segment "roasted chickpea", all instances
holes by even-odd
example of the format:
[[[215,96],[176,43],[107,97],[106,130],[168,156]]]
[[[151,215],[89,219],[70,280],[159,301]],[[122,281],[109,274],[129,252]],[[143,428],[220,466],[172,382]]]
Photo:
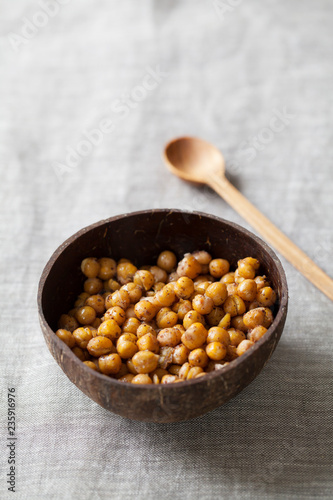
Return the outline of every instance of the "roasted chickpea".
[[[212,310],[206,317],[207,322],[209,326],[218,326],[220,322],[223,318],[225,315],[224,311],[222,307],[214,307]]]
[[[100,270],[100,266],[96,258],[91,257],[83,260],[81,264],[81,270],[84,275],[88,278],[96,278]]]
[[[133,355],[132,361],[134,366],[138,373],[150,373],[156,369],[158,364],[159,356],[149,351],[140,351]]]
[[[222,276],[222,279],[221,277],[220,282],[224,283],[226,285],[230,284],[235,283],[235,272],[229,272]]]
[[[154,372],[149,373],[151,374],[149,375],[154,377],[155,375],[161,380],[163,376],[168,374],[168,371],[165,369],[161,368],[158,368],[153,371]]]
[[[117,352],[121,358],[126,359],[132,358],[138,350],[138,347],[136,343],[130,340],[120,340],[122,336],[121,336],[117,343]]]
[[[114,279],[111,278],[111,279],[107,281],[107,287],[104,288],[108,290],[111,292],[111,293],[115,291],[120,289],[121,287],[120,283]]]
[[[173,252],[166,250],[162,252],[159,255],[157,262],[157,266],[162,269],[168,273],[169,273],[175,268],[177,263],[177,258],[176,256]]]
[[[213,360],[218,361],[224,359],[227,353],[227,346],[223,343],[216,341],[209,343],[206,348],[206,352],[208,357]]]
[[[129,333],[136,334],[137,330],[141,323],[140,322],[136,317],[131,317],[127,319],[126,320],[122,327],[122,331],[125,333]]]
[[[142,351],[147,350],[157,354],[159,353],[159,343],[156,337],[156,336],[151,333],[147,333],[138,339],[137,344],[139,350]]]
[[[108,375],[113,375],[117,374],[120,370],[122,365],[122,362],[120,356],[116,353],[112,353],[110,354],[101,356],[99,359],[98,364],[99,362],[99,368],[102,373]]]
[[[134,304],[138,302],[142,296],[142,287],[132,282],[130,282],[125,285],[123,285],[121,289],[125,290],[128,294],[130,299],[130,304]]]
[[[166,346],[162,346],[160,349],[159,362],[158,362],[160,367],[164,369],[166,369],[172,362],[173,353],[174,349],[173,347]]]
[[[256,299],[259,303],[261,306],[268,307],[272,306],[275,303],[276,299],[276,294],[274,290],[270,287],[268,286],[262,288],[258,291],[256,295]]]
[[[229,272],[230,265],[228,261],[225,259],[218,258],[210,261],[209,266],[209,271],[211,275],[215,278],[220,278]]]
[[[108,338],[104,336],[97,336],[93,338],[88,342],[87,349],[90,354],[95,357],[99,357],[108,354],[112,351],[113,347],[112,341]]]
[[[76,319],[73,317],[67,314],[62,314],[59,319],[58,324],[59,329],[64,329],[73,332],[79,325]]]
[[[158,344],[162,347],[168,346],[171,347],[175,347],[180,341],[181,334],[177,329],[171,328],[164,328],[158,333],[157,338]]]
[[[193,297],[193,296],[199,294],[203,295],[207,292],[206,291],[211,284],[211,282],[202,280],[203,281],[195,281],[194,284],[194,294],[192,294],[192,299]]]
[[[249,340],[253,342],[257,342],[267,331],[267,327],[266,329],[264,326],[258,326],[254,328],[247,334],[248,341]]]
[[[92,332],[89,327],[80,327],[73,331],[73,336],[78,347],[82,349],[86,349],[89,341],[91,340],[93,336]]]
[[[180,371],[181,367],[182,366],[174,364],[169,367],[169,373],[173,375],[175,375],[179,378],[178,376]]]
[[[155,282],[154,276],[150,271],[146,270],[139,270],[135,273],[134,278],[134,283],[140,286],[146,291],[150,290],[154,284]]]
[[[177,376],[169,374],[165,375],[164,375],[161,380],[161,384],[165,384],[174,383],[180,380]]]
[[[188,360],[191,366],[200,366],[198,367],[204,368],[208,363],[208,358],[207,354],[205,350],[201,348],[198,348],[193,350],[189,353]]]
[[[219,306],[223,304],[227,298],[228,295],[226,286],[224,283],[220,282],[216,282],[209,285],[205,293],[209,297],[213,300],[215,306]]]
[[[194,291],[194,285],[193,280],[185,276],[181,276],[177,281],[174,287],[174,291],[178,298],[183,299],[189,299],[193,293]]]
[[[260,307],[253,309],[249,310],[243,317],[243,321],[245,326],[250,330],[258,326],[263,326],[268,329],[273,320],[273,315],[269,308]]]
[[[203,373],[203,369],[202,368],[198,366],[194,366],[189,369],[186,379],[189,380],[190,380],[197,377],[199,374]]]
[[[72,348],[72,352],[83,362],[89,359],[89,354],[85,351],[79,347],[77,346],[76,346]]]
[[[98,371],[98,369],[96,365],[93,361],[83,361],[83,365],[84,364],[91,369],[95,371]]]
[[[226,346],[229,345],[230,341],[229,334],[227,330],[223,328],[217,327],[213,327],[208,330],[207,341],[207,343],[218,342],[225,344]]]
[[[231,320],[231,327],[240,330],[244,332],[247,332],[248,329],[247,328],[244,324],[242,315],[237,315],[239,316],[234,316]]]
[[[112,278],[116,275],[116,267],[117,269],[116,261],[110,258],[100,258],[98,261],[100,268],[98,275],[98,279],[99,278],[103,280],[108,280]]]
[[[193,298],[192,302],[192,306],[194,310],[203,315],[209,314],[213,309],[214,308],[214,304],[213,300],[209,297],[205,295],[202,295],[198,294]]]
[[[225,313],[229,313],[231,317],[239,315],[244,314],[246,310],[246,306],[244,302],[239,296],[235,295],[230,295],[226,300],[223,305],[223,310],[224,308]]]
[[[122,308],[118,306],[115,306],[110,308],[105,312],[104,317],[105,320],[110,319],[115,320],[120,327],[125,321],[126,319],[126,312]]]
[[[132,318],[136,318],[135,310],[134,308],[134,304],[132,304],[126,309],[125,313],[126,317],[126,319]]]
[[[218,327],[222,328],[227,329],[230,327],[231,317],[229,313],[226,313],[220,321],[218,325]]]
[[[118,306],[124,310],[128,309],[127,308],[130,304],[130,298],[129,293],[125,290],[121,288],[121,289],[118,290],[112,293],[111,303],[112,307]]]
[[[172,310],[177,313],[178,317],[179,320],[182,321],[187,313],[192,310],[192,305],[191,301],[187,300],[180,299],[178,302],[173,305]]]
[[[237,268],[234,274],[235,282],[237,285],[244,281],[245,279],[244,277],[240,275],[238,270]]]
[[[86,305],[91,307],[97,312],[95,313],[100,315],[104,313],[105,309],[105,302],[104,298],[100,295],[93,295],[86,299],[85,304]]]
[[[103,288],[103,282],[98,278],[88,278],[84,283],[84,290],[85,292],[90,294],[91,295],[98,294]]]
[[[142,373],[134,376],[131,381],[134,384],[151,384],[153,383],[152,380],[149,375],[145,374]]]
[[[141,323],[136,332],[136,334],[138,339],[147,334],[148,333],[152,334],[155,336],[157,335],[155,329],[150,325],[146,323]]]
[[[157,310],[157,308],[151,301],[147,299],[143,299],[136,303],[134,308],[137,318],[142,321],[149,321],[155,317]]]
[[[227,348],[227,354],[225,358],[226,361],[233,361],[233,360],[238,358],[238,355],[236,351],[237,349],[237,347],[233,345],[229,345]]]
[[[93,323],[96,318],[96,311],[90,306],[84,306],[80,308],[79,308],[76,313],[76,318],[79,323],[83,325],[88,325]]]
[[[252,257],[247,257],[243,259],[242,258],[239,262],[238,260],[238,266],[240,262],[244,262],[246,264],[250,265],[254,270],[258,270],[260,266],[260,264],[259,260]]]
[[[122,382],[124,382],[131,383],[133,379],[135,376],[135,375],[131,373],[128,373],[126,374],[120,378],[118,380]]]
[[[176,298],[176,296],[173,285],[169,283],[170,284],[164,285],[162,289],[156,292],[154,302],[158,307],[169,307],[175,302]]]
[[[180,379],[186,380],[188,374],[191,367],[191,365],[187,362],[185,362],[182,366],[180,370],[178,375]]]
[[[137,271],[136,265],[135,267],[131,262],[120,262],[122,263],[118,263],[116,270],[117,276],[117,281],[118,281],[123,285],[131,281],[133,281],[133,277]]]
[[[265,275],[261,276],[257,276],[254,278],[254,282],[255,280],[257,286],[257,290],[260,290],[261,288],[270,286],[268,281]]]
[[[181,338],[182,343],[189,349],[192,350],[201,347],[206,341],[208,333],[206,329],[202,323],[197,322],[191,325],[184,333]]]
[[[149,270],[152,275],[153,275],[154,279],[154,283],[161,282],[166,283],[167,281],[168,276],[165,270],[164,270],[157,266],[151,266]]]
[[[186,331],[192,324],[196,323],[200,323],[204,324],[205,322],[204,318],[201,314],[194,310],[192,310],[187,313],[186,314],[183,320],[183,325]]]
[[[236,294],[240,297],[245,301],[250,302],[251,302],[256,298],[257,290],[257,285],[255,281],[251,279],[244,279],[242,282],[238,284]]]
[[[253,342],[249,340],[244,340],[238,344],[236,351],[237,355],[240,356],[243,354],[254,345],[254,342]]]
[[[237,283],[230,283],[232,284],[227,284],[227,290],[228,296],[235,295],[237,295],[237,287],[238,287]]]
[[[108,319],[108,320],[103,321],[98,328],[98,335],[100,336],[104,336],[112,340],[113,341],[115,341],[120,337],[121,333],[121,329],[117,322],[116,321],[112,319]]]
[[[240,330],[236,330],[235,328],[230,328],[228,331],[230,341],[230,345],[236,346],[236,348],[239,344],[241,342],[246,339],[245,333]]]
[[[157,313],[156,318],[157,327],[162,329],[165,328],[172,327],[177,324],[178,320],[178,315],[169,308],[165,307],[164,307]]]
[[[67,346],[71,348],[75,346],[75,339],[71,331],[64,329],[58,329],[56,332],[56,334]]]
[[[179,262],[177,269],[177,273],[180,277],[185,276],[192,279],[192,280],[198,276],[201,272],[202,268],[200,264],[194,256],[188,253],[189,254],[185,254],[184,258]]]
[[[244,259],[238,261],[238,265],[237,272],[238,270],[238,275],[246,279],[254,279],[255,277],[255,268]]]
[[[212,259],[211,255],[206,251],[202,250],[199,250],[192,253],[192,254],[199,263],[199,264],[204,265],[208,265]]]
[[[91,296],[88,293],[84,292],[80,294],[79,295],[77,299],[74,304],[75,307],[83,307],[81,306],[85,305],[86,299],[87,299]]]
[[[126,364],[127,367],[130,373],[134,375],[138,374],[138,372],[134,366],[132,359],[127,359]]]
[[[190,351],[186,346],[182,344],[177,344],[179,345],[176,345],[173,351],[172,358],[172,363],[176,364],[177,365],[182,365],[187,362]]]

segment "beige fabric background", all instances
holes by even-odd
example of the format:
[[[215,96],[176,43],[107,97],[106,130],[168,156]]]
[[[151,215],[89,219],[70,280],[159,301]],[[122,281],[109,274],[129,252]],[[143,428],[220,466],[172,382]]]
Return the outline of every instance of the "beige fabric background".
[[[189,0],[144,0],[138,1],[0,0],[1,68],[0,91],[1,205],[1,344],[0,355],[2,401],[0,498],[25,499],[214,499],[332,499],[332,359],[332,303],[283,260],[290,288],[290,308],[283,337],[271,361],[256,380],[232,402],[195,421],[164,426],[127,421],[100,408],[70,383],[48,352],[38,325],[36,306],[37,283],[43,267],[56,247],[79,228],[115,214],[154,207],[175,207],[210,212],[247,226],[241,218],[212,192],[186,185],[164,170],[160,157],[164,142],[179,134],[196,134],[214,142],[225,153],[229,177],[243,193],[332,277],[333,273],[332,79],[333,9],[332,1],[242,0],[209,1]],[[7,492],[6,409],[7,387],[17,388],[17,493]],[[104,132],[91,132],[103,126]]]

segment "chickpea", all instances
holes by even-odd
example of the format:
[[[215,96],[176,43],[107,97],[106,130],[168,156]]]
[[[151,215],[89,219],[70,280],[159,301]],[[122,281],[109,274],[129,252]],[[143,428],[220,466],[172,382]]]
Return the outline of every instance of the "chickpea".
[[[111,303],[112,307],[118,306],[124,310],[128,309],[127,308],[130,304],[130,298],[129,293],[125,290],[121,288],[121,289],[118,290],[112,293]]]
[[[80,294],[79,294],[77,299],[74,304],[76,308],[77,307],[81,307],[86,304],[85,303],[86,299],[87,299],[91,296],[88,293],[84,292]]]
[[[116,321],[112,319],[108,319],[108,320],[103,321],[98,328],[98,335],[100,336],[104,336],[112,340],[113,341],[115,341],[120,337],[121,333],[121,329],[117,322]]]
[[[210,297],[213,301],[215,306],[219,306],[223,304],[227,298],[228,296],[227,288],[225,284],[226,283],[217,282],[213,283],[207,288],[206,293],[207,297]]]
[[[164,270],[157,266],[151,266],[149,270],[152,275],[153,275],[155,284],[156,283],[158,282],[162,282],[166,283],[167,281],[168,276],[165,270]]]
[[[126,359],[132,358],[138,351],[138,346],[133,342],[129,340],[123,340],[119,341],[118,339],[117,346],[117,352],[121,358]]]
[[[240,330],[244,332],[247,332],[248,329],[247,328],[244,324],[242,315],[237,315],[239,316],[234,316],[231,320],[231,327]]]
[[[223,306],[225,313],[229,313],[231,317],[239,315],[244,314],[246,310],[246,306],[244,302],[239,296],[235,295],[230,295],[226,300],[223,305]]]
[[[227,348],[227,354],[225,358],[225,360],[229,361],[229,362],[234,360],[238,358],[238,355],[236,351],[237,349],[237,347],[233,345],[229,345]]]
[[[203,373],[203,369],[202,368],[198,366],[193,366],[195,367],[191,367],[188,372],[186,380],[190,380],[197,377],[199,374]]]
[[[211,282],[202,280],[203,281],[195,281],[194,284],[194,290],[195,294],[199,294],[203,295],[207,292],[206,291],[211,284]]]
[[[176,255],[172,252],[167,250],[160,252],[158,259],[157,260],[157,266],[159,267],[168,273],[169,273],[175,268],[177,263],[177,259]]]
[[[59,329],[63,329],[73,332],[79,325],[76,319],[66,314],[62,314],[59,319],[58,324]]]
[[[91,257],[83,260],[81,264],[81,270],[84,275],[88,278],[96,278],[100,270],[100,266],[96,258]]]
[[[146,291],[150,290],[154,284],[155,280],[153,275],[150,271],[146,270],[138,270],[134,276],[134,283],[141,287]]]
[[[206,348],[207,357],[215,361],[219,361],[225,358],[227,353],[227,346],[223,343],[216,341],[209,343]]]
[[[237,295],[237,287],[238,287],[237,283],[233,283],[231,284],[227,284],[227,290],[228,296],[235,295]]]
[[[150,293],[154,294],[155,293],[161,290],[162,290],[165,285],[166,284],[162,282],[158,282],[153,285],[153,289],[148,292],[147,293],[147,294]]]
[[[177,324],[178,320],[178,316],[177,313],[173,312],[170,308],[164,307],[157,313],[156,317],[156,321],[158,328],[164,329],[165,328],[172,327]]]
[[[213,327],[208,330],[207,340],[207,344],[214,342],[217,342],[225,344],[226,346],[229,345],[230,341],[229,334],[227,330],[223,328],[217,327]]]
[[[89,341],[93,338],[93,335],[91,330],[87,327],[80,327],[73,331],[73,336],[78,347],[82,349],[86,349]]]
[[[157,311],[157,307],[150,301],[147,298],[136,303],[135,306],[134,310],[137,317],[140,321],[150,321],[155,316]]]
[[[249,304],[248,305],[248,310],[256,309],[257,308],[261,307],[261,306],[257,300],[255,300]]]
[[[164,375],[161,380],[161,384],[165,384],[174,383],[178,381],[179,380],[177,376],[169,374],[165,375]]]
[[[96,311],[90,306],[84,306],[80,308],[79,308],[76,313],[76,318],[79,323],[83,325],[88,325],[92,323],[96,318]]]
[[[253,266],[248,263],[248,262],[243,259],[238,261],[238,266],[237,271],[238,269],[238,275],[246,279],[254,279],[255,277],[255,270]]]
[[[240,343],[241,342],[246,339],[245,333],[240,330],[236,330],[235,328],[230,328],[228,331],[230,342],[230,344],[237,347]]]
[[[206,316],[207,324],[208,322],[209,326],[215,326],[219,325],[220,321],[222,320],[225,315],[223,308],[219,307],[214,307],[212,311]]]
[[[255,343],[256,342],[267,332],[267,328],[266,328],[263,326],[258,326],[254,328],[247,334],[248,341],[249,340]]]
[[[240,262],[244,262],[246,264],[250,265],[254,270],[258,270],[260,266],[260,264],[259,260],[252,257],[247,257],[243,259],[242,258],[239,262],[238,260],[238,266]]]
[[[73,335],[69,330],[63,329],[58,329],[56,332],[56,334],[67,346],[71,348],[75,346],[75,339]]]
[[[178,375],[180,379],[186,380],[188,374],[191,367],[189,363],[187,362],[185,362],[182,366],[180,370]]]
[[[138,374],[138,372],[134,366],[132,359],[127,359],[126,364],[127,367],[130,373],[134,375]]]
[[[154,377],[155,375],[161,380],[164,375],[168,375],[168,371],[166,369],[160,368],[156,368],[153,372],[149,373],[151,374],[149,375]]]
[[[103,374],[108,375],[113,375],[117,374],[120,370],[122,365],[122,362],[120,356],[116,353],[111,353],[113,354],[104,355],[100,357],[99,358],[99,362],[98,360],[100,370]]]
[[[192,280],[198,276],[201,272],[202,268],[200,264],[195,258],[193,255],[189,254],[185,254],[184,258],[179,262],[177,269],[177,273],[180,277],[185,276],[192,279]]]
[[[244,325],[250,330],[258,326],[263,326],[268,329],[273,320],[273,315],[269,308],[260,307],[258,308],[252,309],[246,313],[243,317]]]
[[[115,306],[110,308],[105,312],[104,317],[105,320],[109,319],[112,320],[116,321],[116,323],[120,326],[125,322],[126,318],[126,312],[122,308],[118,306]]]
[[[105,302],[104,298],[100,295],[91,295],[90,297],[86,299],[85,304],[86,305],[91,307],[95,310],[96,314],[102,315],[105,311]]]
[[[214,278],[209,274],[201,274],[193,280],[194,284],[198,284],[197,285],[201,283],[207,282],[211,283],[214,282]]]
[[[132,304],[134,304],[138,302],[142,296],[142,288],[138,285],[132,282],[127,283],[127,284],[122,286],[121,289],[125,290],[128,293],[131,305]]]
[[[132,342],[136,344],[137,340],[137,338],[135,334],[129,333],[123,333],[118,339],[117,341],[117,345],[122,342],[124,341],[128,341]]]
[[[84,283],[84,290],[85,292],[90,294],[91,295],[98,294],[103,288],[103,282],[98,278],[88,278]]]
[[[235,282],[235,272],[228,272],[221,277],[220,282],[224,283],[225,285],[232,284]]]
[[[244,340],[237,346],[236,351],[237,355],[240,356],[243,354],[254,345],[254,342],[253,342],[249,340]]]
[[[157,354],[159,353],[159,343],[157,337],[151,333],[147,333],[138,339],[137,344],[138,349],[141,351],[147,350]]]
[[[204,368],[208,363],[208,358],[207,354],[205,350],[201,348],[198,348],[191,351],[188,357],[188,360],[191,366],[198,366],[202,368]],[[224,346],[225,347],[225,351],[226,351],[226,347]]]
[[[185,345],[181,344],[175,346],[172,356],[172,363],[176,364],[177,365],[182,365],[186,362],[187,362],[190,351]]]
[[[179,343],[181,334],[176,329],[172,328],[164,328],[159,332],[157,336],[157,340],[160,346],[165,347],[165,346],[174,347]]]
[[[218,327],[222,328],[227,329],[230,327],[231,317],[229,313],[226,313],[221,320],[218,325]]]
[[[173,347],[165,346],[164,346],[160,348],[160,354],[158,363],[161,368],[166,369],[172,362],[173,353],[174,349]]]
[[[203,250],[199,250],[192,253],[193,257],[202,265],[208,265],[212,259],[212,257],[208,252]]]
[[[179,333],[177,333],[179,336],[179,343],[182,335],[185,333],[185,329],[183,325],[177,323],[177,324],[173,326],[173,329],[177,332]]]
[[[209,297],[205,295],[199,295],[201,294],[197,295],[196,295],[192,301],[192,306],[194,310],[203,315],[209,314],[213,309],[214,307],[214,301]]]
[[[112,278],[116,275],[116,270],[117,264],[116,266],[116,261],[110,258],[100,258],[98,261],[100,268],[98,275],[98,279],[99,278],[103,280],[108,280]]]
[[[268,307],[272,306],[275,303],[276,299],[276,294],[274,290],[270,287],[268,286],[262,288],[258,291],[256,295],[256,299],[259,303],[261,306]]]
[[[83,365],[84,364],[91,369],[95,371],[98,371],[97,367],[94,362],[90,361],[83,361]]]
[[[72,348],[72,351],[75,355],[77,357],[83,362],[87,360],[89,360],[89,354],[85,351],[79,347],[77,346],[76,346]]]
[[[251,302],[256,298],[257,290],[257,285],[255,281],[251,279],[244,279],[242,282],[238,284],[236,294],[240,297],[245,301],[250,302]]]
[[[194,291],[194,285],[193,280],[185,276],[181,276],[176,282],[174,289],[175,294],[176,294],[179,299],[189,299],[193,293]]]
[[[191,301],[187,300],[180,299],[178,302],[173,305],[172,310],[177,313],[178,317],[179,320],[182,321],[187,313],[192,310],[192,305]]]
[[[181,367],[182,366],[174,364],[169,367],[169,373],[178,377]]]
[[[152,326],[146,323],[141,323],[136,332],[136,334],[138,339],[145,335],[149,333],[154,335],[155,336],[157,335],[156,332]]]
[[[158,364],[159,356],[149,351],[140,351],[133,355],[132,361],[134,366],[138,373],[150,373],[156,369]]]
[[[235,282],[237,285],[244,281],[245,279],[244,277],[240,275],[238,270],[237,268],[234,275],[235,281]]]
[[[137,330],[141,323],[140,322],[136,317],[129,317],[131,318],[127,318],[122,327],[122,331],[125,333],[131,333],[136,334]]]
[[[120,378],[118,380],[122,382],[124,382],[131,383],[135,375],[131,373],[128,373],[126,374]]]
[[[152,380],[149,375],[145,374],[142,373],[142,374],[135,375],[134,378],[132,378],[131,382],[134,384],[151,384],[153,383]]]
[[[113,280],[112,278],[107,281],[107,288],[105,285],[105,289],[107,289],[111,292],[113,292],[120,289],[121,287],[120,283],[114,279]]]
[[[104,336],[97,336],[93,338],[88,342],[87,349],[90,354],[95,357],[99,357],[108,354],[112,351],[113,347],[113,345],[112,341],[108,338]]]
[[[122,263],[118,263],[116,270],[117,275],[117,279],[120,283],[120,284],[124,285],[129,282],[132,281],[135,274],[137,272],[137,268],[130,262],[120,262]]]
[[[181,338],[182,343],[189,349],[192,350],[201,347],[206,341],[208,333],[206,329],[202,323],[197,322],[192,324],[184,333]]]
[[[209,270],[211,275],[215,278],[220,278],[229,272],[230,265],[228,261],[225,259],[217,258],[219,259],[214,259],[210,261],[209,266]]]
[[[183,320],[183,324],[185,329],[188,329],[192,324],[196,323],[200,323],[204,324],[205,321],[203,316],[201,314],[194,310],[192,310],[187,313],[186,314]]]
[[[155,294],[155,298],[154,303],[159,307],[169,307],[174,303],[176,299],[176,295],[172,284],[167,284],[160,290]]]
[[[254,278],[254,282],[255,280],[257,286],[257,290],[259,290],[264,287],[270,286],[268,281],[265,275],[261,275],[263,276],[257,276]]]
[[[126,318],[127,319],[132,318],[136,318],[136,316],[134,306],[132,303],[126,310],[125,312]]]
[[[177,272],[173,272],[169,274],[167,282],[169,283],[177,281],[179,278],[179,274],[178,276]]]

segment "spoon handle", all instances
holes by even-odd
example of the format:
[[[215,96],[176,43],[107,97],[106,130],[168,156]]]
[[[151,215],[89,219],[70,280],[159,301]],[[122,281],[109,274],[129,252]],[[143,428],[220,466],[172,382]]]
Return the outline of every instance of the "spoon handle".
[[[306,277],[311,282],[328,297],[333,301],[333,280],[320,268],[299,248],[284,234],[267,218],[244,197],[226,178],[220,178],[217,174],[213,174],[208,178],[207,183],[237,212],[251,225],[255,228],[262,237],[274,247]]]

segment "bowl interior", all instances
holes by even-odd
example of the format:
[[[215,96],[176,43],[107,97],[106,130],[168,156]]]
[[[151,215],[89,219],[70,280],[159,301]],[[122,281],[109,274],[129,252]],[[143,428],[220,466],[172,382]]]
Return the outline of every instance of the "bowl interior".
[[[260,259],[261,265],[260,273],[267,275],[278,295],[277,310],[281,302],[283,286],[285,279],[282,267],[276,256],[264,242],[240,226],[211,215],[196,213],[189,213],[177,210],[153,210],[118,216],[89,226],[67,240],[54,254],[46,267],[41,280],[41,308],[45,319],[51,329],[56,330],[59,316],[72,308],[76,297],[83,289],[84,277],[80,270],[81,261],[88,256],[100,257],[109,256],[117,260],[123,257],[131,259],[138,266],[155,263],[159,252],[165,249],[173,250],[180,260],[184,253],[200,249],[207,250],[214,257],[227,258],[234,267],[238,259],[250,256]]]

